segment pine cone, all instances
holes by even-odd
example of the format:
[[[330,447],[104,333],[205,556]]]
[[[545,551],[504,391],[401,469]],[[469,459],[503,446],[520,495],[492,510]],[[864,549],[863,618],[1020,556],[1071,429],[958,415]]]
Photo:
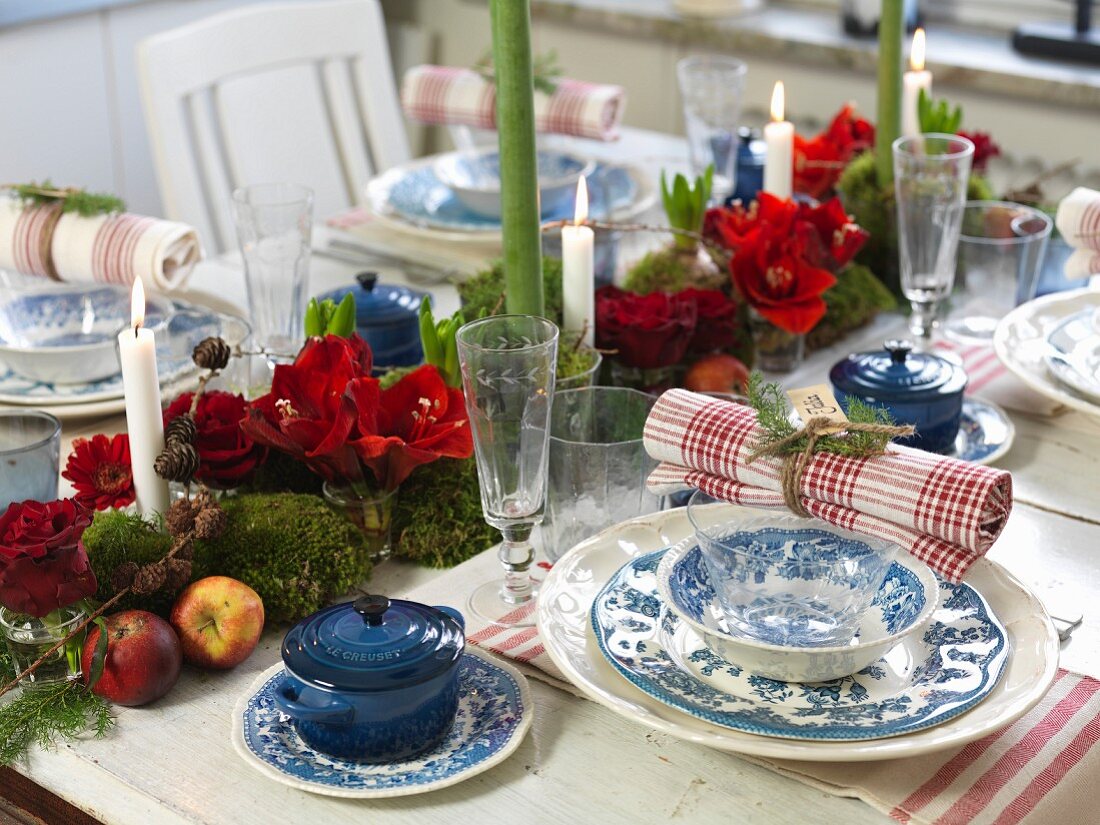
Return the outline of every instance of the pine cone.
[[[187,443],[172,442],[167,445],[154,462],[154,467],[156,474],[167,480],[185,483],[190,483],[199,467],[199,457],[194,445]]]
[[[198,490],[191,500],[191,505],[196,515],[202,511],[211,508],[221,508],[215,496],[205,485]]]
[[[184,535],[193,529],[194,524],[195,512],[189,500],[184,497],[174,502],[169,508],[165,517],[166,526],[169,534],[175,537]]]
[[[195,517],[195,536],[201,540],[210,540],[217,539],[223,532],[227,523],[227,514],[216,504],[203,510]]]
[[[138,565],[130,560],[119,565],[114,571],[111,576],[111,585],[115,594],[131,586],[138,570]]]
[[[165,428],[165,442],[170,444],[174,442],[194,444],[197,434],[197,425],[190,414],[181,414],[169,421]]]
[[[232,352],[230,347],[221,337],[208,337],[195,346],[192,357],[194,361],[200,368],[214,370],[221,370],[227,365]]]
[[[184,588],[190,582],[192,571],[191,561],[177,557],[165,560],[166,575],[165,588],[167,592],[174,595]]]
[[[160,589],[165,583],[167,575],[165,565],[163,561],[145,565],[138,569],[132,585],[133,592],[139,595],[149,595]]]

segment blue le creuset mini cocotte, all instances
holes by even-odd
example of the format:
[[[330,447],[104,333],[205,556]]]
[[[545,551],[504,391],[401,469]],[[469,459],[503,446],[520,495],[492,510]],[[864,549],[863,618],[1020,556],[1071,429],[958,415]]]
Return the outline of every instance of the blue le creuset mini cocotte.
[[[839,402],[846,408],[849,396],[855,396],[870,404],[887,407],[897,424],[913,424],[916,429],[915,435],[904,439],[897,439],[898,443],[937,453],[947,453],[953,446],[959,429],[964,391],[969,379],[960,365],[929,352],[914,352],[910,341],[888,340],[880,351],[853,354],[833,365],[829,376]]]
[[[356,277],[357,285],[335,289],[321,295],[320,299],[331,299],[338,304],[347,293],[353,293],[356,304],[356,327],[359,334],[371,347],[375,366],[382,368],[419,365],[424,358],[419,330],[419,309],[425,293],[402,285],[380,283],[376,272],[361,272]]]
[[[403,761],[437,746],[451,729],[457,712],[459,665],[465,645],[463,617],[453,608],[367,595],[352,602],[331,606],[303,620],[286,634],[282,647],[285,676],[274,692],[277,708],[289,717],[305,743],[316,750],[341,758],[374,763]]]

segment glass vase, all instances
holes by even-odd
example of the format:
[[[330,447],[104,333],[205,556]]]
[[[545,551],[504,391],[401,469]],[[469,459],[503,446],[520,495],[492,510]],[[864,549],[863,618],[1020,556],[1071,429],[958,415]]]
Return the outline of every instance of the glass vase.
[[[752,333],[756,355],[755,366],[764,372],[789,372],[798,367],[803,360],[805,347],[805,335],[790,332],[779,327],[755,311],[750,312],[750,328]]]
[[[370,562],[377,563],[389,558],[392,553],[391,531],[393,512],[396,503],[397,491],[366,490],[361,492],[349,486],[342,486],[325,481],[322,490],[324,498],[329,507],[342,515],[358,528],[366,540]]]
[[[0,608],[0,631],[11,655],[16,673],[2,675],[0,682],[5,682],[31,665],[84,621],[86,614],[82,604],[57,609],[44,617],[38,618]],[[81,631],[55,652],[32,673],[23,678],[20,683],[24,691],[38,689],[81,678],[81,652],[86,633]]]

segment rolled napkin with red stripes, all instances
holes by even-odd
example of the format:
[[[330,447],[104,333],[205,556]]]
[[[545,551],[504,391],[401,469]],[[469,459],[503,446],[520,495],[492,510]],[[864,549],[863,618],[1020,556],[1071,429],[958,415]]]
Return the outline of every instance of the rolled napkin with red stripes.
[[[1056,227],[1067,244],[1077,249],[1088,249],[1100,251],[1100,192],[1084,187],[1077,187],[1059,203],[1055,220]]]
[[[1012,478],[1008,472],[892,444],[882,456],[859,458],[816,452],[806,466],[799,485],[801,504],[810,514],[829,523],[897,543],[949,581],[959,581],[973,562],[986,553],[1002,531],[1012,508]],[[665,392],[652,408],[643,433],[648,454],[661,463],[648,480],[649,489],[660,496],[694,488],[731,503],[764,508],[785,508],[781,482],[784,459],[766,456],[747,463],[761,436],[753,408],[678,389]]]
[[[409,117],[422,123],[437,125],[459,125],[488,130],[496,129],[495,85],[473,69],[420,64],[405,72],[401,92],[402,106]],[[552,95],[536,89],[534,102],[536,132],[557,133],[605,141],[617,140],[625,106],[625,89],[616,85],[598,84],[569,79],[557,79]]]
[[[130,284],[138,277],[159,291],[169,292],[185,285],[194,266],[202,257],[202,249],[196,231],[186,224],[126,213],[111,213],[85,217],[74,213],[62,213],[58,205],[28,206],[15,198],[0,198],[0,267],[22,273],[61,281]]]

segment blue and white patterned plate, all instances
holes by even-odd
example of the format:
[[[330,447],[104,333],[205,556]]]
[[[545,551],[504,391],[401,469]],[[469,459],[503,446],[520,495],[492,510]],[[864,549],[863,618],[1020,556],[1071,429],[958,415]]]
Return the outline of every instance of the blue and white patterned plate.
[[[232,347],[244,341],[250,329],[242,319],[183,302],[173,301],[174,311],[156,330],[158,373],[162,386],[170,385],[198,372],[191,358],[192,348],[205,337],[221,335]],[[93,403],[123,398],[122,373],[97,381],[67,384],[38,382],[16,375],[0,361],[0,403],[46,407]]]
[[[753,675],[710,650],[695,631],[664,606],[657,591],[656,571],[665,549],[632,559],[614,575],[592,604],[591,625],[602,653],[619,673],[649,696],[691,715],[726,728],[775,737],[832,741],[874,739],[911,733],[946,721],[977,704],[994,688],[1009,658],[1005,631],[977,591],[967,585],[941,582],[940,604],[923,634],[907,637],[882,658],[852,676],[819,683],[784,682]]]
[[[965,397],[963,403],[959,432],[956,438],[954,448],[949,455],[955,458],[980,464],[990,464],[1004,456],[1012,446],[1015,436],[1015,427],[1006,412],[998,406],[990,402],[970,397]]]
[[[455,784],[498,764],[518,748],[533,720],[533,706],[525,677],[508,664],[488,659],[484,653],[467,648],[461,663],[459,707],[455,725],[443,744],[429,753],[407,761],[390,764],[367,764],[343,760],[314,751],[302,742],[289,719],[276,709],[272,693],[284,668],[281,663],[265,671],[239,700],[232,721],[232,743],[249,764],[280,783],[321,795],[355,798],[377,798],[419,794]]]
[[[372,180],[368,187],[368,199],[375,211],[384,215],[389,214],[417,227],[473,233],[499,234],[501,227],[499,219],[478,214],[465,205],[447,185],[439,179],[432,163],[418,162],[395,168]],[[590,216],[594,219],[623,219],[634,212],[632,208],[639,200],[639,185],[631,167],[598,163],[588,180],[590,199]],[[573,217],[573,202],[567,198],[541,216],[543,221],[554,221]]]

